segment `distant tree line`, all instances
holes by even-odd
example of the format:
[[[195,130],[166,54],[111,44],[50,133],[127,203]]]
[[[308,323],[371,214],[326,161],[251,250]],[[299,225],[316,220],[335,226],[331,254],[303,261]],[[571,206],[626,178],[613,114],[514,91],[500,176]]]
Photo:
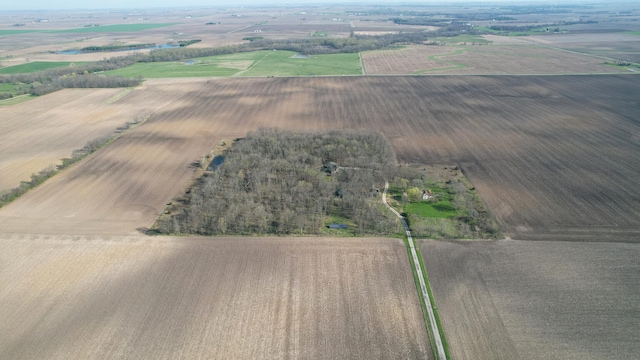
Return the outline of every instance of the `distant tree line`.
[[[157,45],[154,43],[144,43],[140,44],[114,44],[98,46],[89,46],[79,49],[84,52],[103,52],[123,50],[130,50],[143,49],[151,47]]]
[[[0,75],[0,83],[7,83],[18,84],[15,90],[16,94],[21,94],[44,95],[65,88],[105,88],[137,86],[144,80],[140,77],[134,78],[115,77],[100,75],[95,73],[104,71],[117,69],[131,65],[136,62],[134,58],[126,57],[116,57],[110,59],[92,63],[61,67],[28,73],[10,74],[6,74]]]
[[[43,95],[66,88],[107,88],[130,87],[139,85],[142,81],[141,77],[136,78],[114,77],[110,77],[93,74],[86,74],[88,75],[65,76],[58,78],[48,82],[39,84],[35,83],[31,85],[31,94],[38,96]]]
[[[429,36],[453,36],[454,32],[460,30],[451,30],[451,35],[445,31],[433,34],[425,32],[405,32],[375,36],[352,35],[348,38],[256,39],[248,43],[212,48],[187,48],[188,43],[178,48],[154,50],[148,53],[139,53],[118,57],[114,57],[91,63],[68,66],[28,73],[10,74],[0,75],[0,83],[9,83],[18,84],[15,94],[21,94],[30,93],[34,95],[42,95],[65,88],[76,87],[108,87],[135,86],[141,82],[143,78],[122,78],[101,76],[92,74],[126,67],[141,62],[159,62],[180,61],[193,58],[204,57],[262,50],[289,50],[308,55],[317,54],[352,53],[387,48],[396,44],[405,43],[422,43],[427,40]]]
[[[588,20],[586,21],[562,21],[546,24],[522,25],[493,25],[489,27],[491,30],[507,32],[526,32],[536,30],[546,29],[550,29],[555,32],[559,32],[560,30],[558,26],[565,26],[579,24],[592,24],[598,22],[594,20]]]
[[[398,232],[399,224],[381,204],[379,189],[383,186],[384,180],[392,176],[396,168],[395,157],[392,149],[385,137],[377,133],[360,131],[332,131],[324,133],[298,133],[269,129],[263,129],[237,141],[226,154],[224,163],[215,170],[206,173],[187,194],[184,206],[167,211],[174,212],[168,217],[162,217],[156,224],[156,230],[165,233],[180,233],[210,235],[223,234],[318,234],[322,232],[327,215],[347,219],[355,224],[354,234],[389,234]]]

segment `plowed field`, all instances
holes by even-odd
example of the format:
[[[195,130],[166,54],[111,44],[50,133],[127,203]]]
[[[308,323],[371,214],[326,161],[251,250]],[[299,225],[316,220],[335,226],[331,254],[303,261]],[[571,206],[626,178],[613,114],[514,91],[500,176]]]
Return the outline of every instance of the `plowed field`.
[[[72,151],[82,148],[88,142],[110,133],[118,127],[142,115],[145,107],[134,108],[115,104],[108,104],[106,100],[123,90],[119,89],[85,90],[74,89],[59,92],[10,107],[0,107],[0,191],[16,187],[23,181],[28,180],[31,175],[51,165],[59,165],[62,158],[71,157]]]
[[[431,77],[229,79],[148,82],[144,90],[135,92],[120,101],[124,105],[162,104],[148,120],[117,141],[9,205],[0,210],[0,230],[6,232],[73,233],[128,233],[149,225],[190,177],[189,164],[210,151],[220,138],[238,137],[261,127],[277,127],[289,129],[376,129],[390,137],[400,161],[418,163],[459,164],[495,213],[507,234],[517,238],[557,238],[581,240],[638,240],[640,236],[640,191],[636,181],[640,176],[640,126],[638,121],[640,83],[635,76],[566,76],[562,77]]]
[[[327,239],[320,238],[254,239],[230,238],[220,239],[160,238],[135,236],[106,238],[66,237],[0,237],[0,318],[0,359],[139,359],[144,358],[223,359],[375,359],[430,359],[431,352],[404,244],[398,239]]]
[[[420,246],[451,353],[453,359],[628,359],[637,357],[640,347],[636,334],[640,328],[640,305],[637,300],[640,290],[639,244],[509,241],[465,243],[458,242],[424,241]]]
[[[454,46],[409,46],[400,50],[390,50],[363,52],[362,56],[367,74],[461,74],[484,75],[522,74],[558,74],[627,73],[626,69],[613,66],[605,65],[603,59],[545,47],[532,45],[523,41],[518,43],[506,45]]]

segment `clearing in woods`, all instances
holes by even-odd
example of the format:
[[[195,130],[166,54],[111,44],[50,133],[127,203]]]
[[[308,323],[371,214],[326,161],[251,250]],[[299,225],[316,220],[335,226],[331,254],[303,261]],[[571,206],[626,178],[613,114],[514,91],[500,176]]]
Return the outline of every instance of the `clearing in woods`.
[[[360,358],[373,359],[433,359],[404,243],[400,239],[334,238],[154,238],[138,235],[126,237],[0,236],[0,281],[3,285],[0,294],[0,359],[134,358],[243,359],[251,358],[334,359]]]

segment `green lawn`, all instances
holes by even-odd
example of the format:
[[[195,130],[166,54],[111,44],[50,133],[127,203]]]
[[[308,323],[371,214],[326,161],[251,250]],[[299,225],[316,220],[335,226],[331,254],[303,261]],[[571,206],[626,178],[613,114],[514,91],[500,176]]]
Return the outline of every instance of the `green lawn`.
[[[88,33],[111,32],[133,32],[175,25],[177,23],[150,23],[148,24],[121,24],[90,27],[77,28],[73,29],[59,30],[51,31],[58,33]]]
[[[199,58],[193,59],[194,64],[188,65],[184,61],[170,62],[140,63],[121,69],[110,71],[104,74],[130,77],[141,76],[145,78],[191,77],[230,76],[302,76],[325,75],[362,75],[358,54],[343,54],[315,55],[308,58],[292,58],[297,53],[289,51],[266,51],[259,51]]]
[[[0,74],[8,74],[27,73],[39,71],[58,67],[69,66],[72,62],[32,62],[29,63],[18,65],[8,67],[0,68]],[[82,63],[74,63],[77,64],[84,64]]]
[[[449,218],[457,216],[457,211],[454,209],[449,201],[440,201],[436,203],[423,202],[413,203],[408,203],[405,207],[405,212],[408,214],[415,214],[422,218]]]

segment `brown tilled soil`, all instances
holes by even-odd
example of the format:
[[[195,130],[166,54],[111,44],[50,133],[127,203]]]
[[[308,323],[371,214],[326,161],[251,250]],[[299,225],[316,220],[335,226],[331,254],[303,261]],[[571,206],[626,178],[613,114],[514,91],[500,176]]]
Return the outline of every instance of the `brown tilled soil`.
[[[122,237],[0,237],[0,319],[0,359],[139,359],[143,358],[230,359],[430,359],[431,352],[404,244],[396,239],[252,238],[168,238],[137,236]]]
[[[640,305],[637,300],[640,290],[640,245],[634,244],[509,241],[493,242],[458,242],[422,241],[420,246],[453,359],[634,359],[640,351],[637,335],[640,325]]]
[[[137,90],[118,102],[123,106],[143,106],[161,104],[147,121],[110,145],[0,210],[0,233],[117,234],[136,232],[136,228],[149,227],[166,204],[178,193],[192,174],[191,164],[216,146],[218,139],[238,137],[261,127],[276,127],[295,130],[344,128],[379,130],[389,137],[401,162],[432,164],[458,164],[496,215],[507,235],[522,239],[613,240],[636,241],[640,238],[640,190],[635,182],[640,176],[638,104],[640,85],[635,76],[558,76],[554,77],[471,77],[275,78],[147,81],[143,90]]]
[[[625,34],[617,31],[612,32],[598,33],[570,34],[562,34],[551,36],[535,36],[527,37],[529,40],[568,50],[616,59],[640,63],[640,36],[631,34]],[[637,31],[637,25],[634,26]]]
[[[520,74],[544,74],[629,73],[626,69],[605,65],[603,59],[545,47],[533,45],[529,42],[520,41],[519,43],[500,45],[450,46],[415,45],[398,50],[389,50],[366,52],[362,54],[366,74],[447,74],[497,75]]]
[[[124,90],[118,89],[73,89],[58,92],[9,107],[0,107],[0,180],[0,191],[16,187],[23,181],[28,180],[31,175],[40,171],[51,165],[59,165],[62,158],[70,158],[74,150],[80,149],[90,141],[106,135],[128,122],[144,116],[146,109],[150,114],[149,106],[124,106],[114,103],[108,105],[108,100]]]

